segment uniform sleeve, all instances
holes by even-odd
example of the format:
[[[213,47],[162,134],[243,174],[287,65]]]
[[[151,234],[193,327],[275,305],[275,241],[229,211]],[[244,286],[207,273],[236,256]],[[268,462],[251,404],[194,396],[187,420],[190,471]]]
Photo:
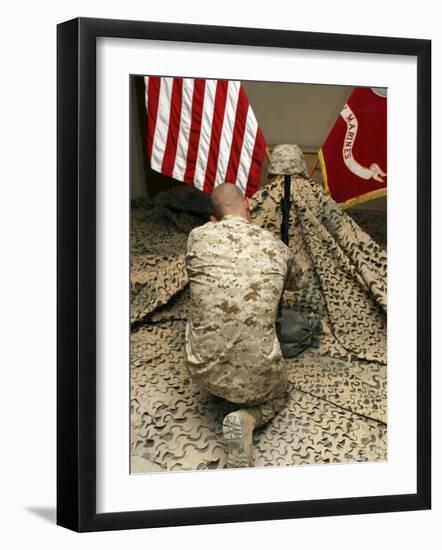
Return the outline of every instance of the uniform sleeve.
[[[189,233],[186,246],[186,254],[190,252],[192,248],[193,242],[193,230]]]
[[[194,230],[193,230],[189,233],[186,246],[185,261],[186,267],[189,268],[190,263],[191,259],[194,255]]]

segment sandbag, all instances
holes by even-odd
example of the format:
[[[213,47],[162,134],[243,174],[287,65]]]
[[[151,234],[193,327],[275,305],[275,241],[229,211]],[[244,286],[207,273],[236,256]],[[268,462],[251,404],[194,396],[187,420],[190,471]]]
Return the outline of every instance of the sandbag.
[[[280,343],[282,354],[284,358],[292,358],[297,356],[310,347],[319,348],[319,342],[316,337],[322,333],[322,325],[321,320],[317,317],[311,317],[309,318],[294,310],[287,309],[283,309],[281,314],[277,319],[276,325],[278,338]]]

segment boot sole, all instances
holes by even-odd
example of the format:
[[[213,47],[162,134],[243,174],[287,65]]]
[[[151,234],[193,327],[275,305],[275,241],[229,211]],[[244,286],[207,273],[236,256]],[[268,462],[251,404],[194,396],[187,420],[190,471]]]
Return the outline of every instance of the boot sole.
[[[252,465],[251,449],[247,442],[247,429],[244,421],[234,413],[226,416],[223,422],[223,433],[225,441],[227,445],[228,455],[228,459],[227,468],[241,468],[253,466]]]

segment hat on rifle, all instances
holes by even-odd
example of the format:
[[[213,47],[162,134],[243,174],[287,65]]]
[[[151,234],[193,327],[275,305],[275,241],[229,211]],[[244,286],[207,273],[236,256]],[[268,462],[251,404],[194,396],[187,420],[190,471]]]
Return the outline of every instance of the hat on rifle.
[[[268,170],[268,176],[271,177],[279,175],[300,175],[308,177],[307,167],[303,153],[299,146],[292,144],[280,144],[275,146],[271,154],[270,164]]]

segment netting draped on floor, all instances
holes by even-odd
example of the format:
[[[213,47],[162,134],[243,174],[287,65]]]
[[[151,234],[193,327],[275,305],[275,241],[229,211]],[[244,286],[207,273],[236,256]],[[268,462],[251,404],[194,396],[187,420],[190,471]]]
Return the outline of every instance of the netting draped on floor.
[[[376,460],[385,460],[387,431],[386,414],[387,385],[386,364],[386,250],[374,240],[312,180],[292,177],[291,191],[293,204],[290,229],[290,247],[303,250],[309,264],[309,285],[301,291],[284,293],[284,307],[295,309],[307,316],[320,316],[323,326],[319,348],[309,348],[298,357],[286,360],[289,376],[290,397],[286,407],[268,424],[255,432],[255,466],[268,466]],[[231,409],[230,405],[199,388],[190,380],[185,367],[183,350],[188,294],[184,257],[187,235],[192,228],[208,221],[208,196],[190,187],[181,185],[150,199],[138,199],[132,206],[131,240],[131,455],[168,470],[223,468],[227,460],[222,435],[222,418]],[[281,219],[280,203],[283,186],[282,178],[276,178],[253,196],[253,222],[279,235]]]

